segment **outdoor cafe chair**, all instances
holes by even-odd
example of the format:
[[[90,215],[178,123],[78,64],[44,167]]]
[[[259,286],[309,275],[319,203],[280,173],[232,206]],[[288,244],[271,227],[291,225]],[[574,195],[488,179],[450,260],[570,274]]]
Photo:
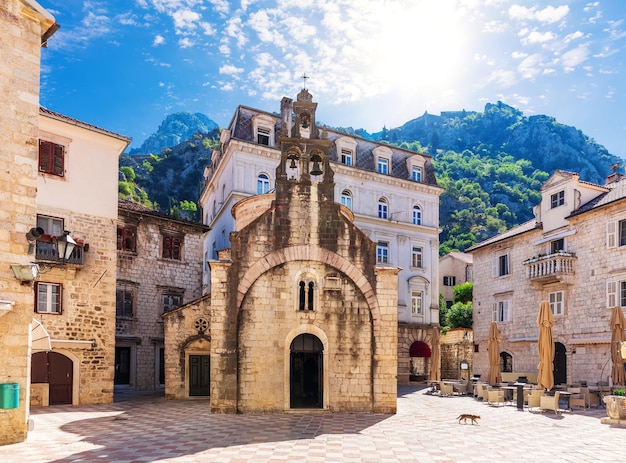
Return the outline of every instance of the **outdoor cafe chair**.
[[[549,396],[545,395],[540,398],[540,404],[539,406],[542,412],[545,410],[553,410],[558,416],[559,412],[559,402],[561,391],[554,391],[554,396]]]

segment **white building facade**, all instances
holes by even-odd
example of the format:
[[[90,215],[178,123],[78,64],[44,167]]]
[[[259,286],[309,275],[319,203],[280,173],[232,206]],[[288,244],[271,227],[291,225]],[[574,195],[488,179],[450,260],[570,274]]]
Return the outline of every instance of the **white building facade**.
[[[439,323],[438,295],[439,197],[443,189],[437,186],[430,156],[375,142],[324,128],[322,136],[331,142],[330,165],[334,173],[335,198],[354,213],[354,224],[377,244],[377,263],[401,268],[398,275],[399,369],[399,382],[409,381],[409,350],[419,351],[428,358],[433,326]],[[203,216],[203,223],[211,228],[204,243],[204,293],[210,292],[210,278],[208,262],[217,258],[217,251],[230,248],[229,235],[234,229],[235,225],[231,210],[238,201],[251,196],[271,192],[274,188],[280,156],[277,140],[283,130],[290,129],[293,123],[290,117],[284,117],[239,105],[229,126],[222,132],[219,149],[214,151],[211,163],[205,170],[205,184],[199,200]],[[282,98],[281,114],[291,114],[292,99]],[[422,343],[424,349],[411,348],[417,342]],[[425,359],[423,375],[427,375],[429,367]]]

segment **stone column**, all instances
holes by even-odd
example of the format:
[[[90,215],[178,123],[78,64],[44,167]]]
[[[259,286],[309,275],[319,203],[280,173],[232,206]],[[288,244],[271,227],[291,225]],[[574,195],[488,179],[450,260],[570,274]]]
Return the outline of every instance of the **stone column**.
[[[380,315],[380,320],[374,320],[374,340],[373,377],[373,413],[395,413],[397,408],[397,361],[398,339],[398,307],[397,302],[398,280],[399,268],[376,268],[377,285],[376,289]]]
[[[238,386],[237,363],[237,325],[236,312],[231,301],[236,300],[236,284],[229,285],[229,270],[233,263],[229,261],[210,262],[211,276],[211,363],[210,371],[211,381],[211,390],[210,405],[212,413],[237,413],[237,390]]]

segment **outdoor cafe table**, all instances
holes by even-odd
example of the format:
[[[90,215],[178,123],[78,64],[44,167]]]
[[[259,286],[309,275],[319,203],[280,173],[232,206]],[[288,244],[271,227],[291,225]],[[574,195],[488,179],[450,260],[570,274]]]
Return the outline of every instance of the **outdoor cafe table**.
[[[525,383],[515,383],[512,385],[507,385],[501,386],[501,389],[511,391],[517,390],[517,407],[519,410],[523,410],[524,402],[524,395],[523,393],[524,389],[529,390],[533,387]],[[512,395],[512,391],[510,394]]]

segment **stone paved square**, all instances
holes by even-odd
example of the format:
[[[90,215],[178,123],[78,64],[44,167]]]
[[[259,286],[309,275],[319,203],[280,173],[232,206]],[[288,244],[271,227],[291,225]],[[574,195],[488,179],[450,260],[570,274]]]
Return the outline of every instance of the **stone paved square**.
[[[520,411],[514,406],[489,406],[470,397],[442,397],[427,394],[427,387],[399,387],[397,415],[369,414],[294,413],[275,415],[211,415],[208,400],[170,401],[153,394],[134,394],[110,405],[35,407],[30,412],[36,426],[25,442],[0,447],[0,461],[8,463],[69,462],[222,462],[226,463],[277,462],[341,462],[352,463],[405,462],[444,463],[448,462],[523,461],[527,463],[616,462],[624,460],[626,429],[600,423],[606,415],[605,409],[565,411],[557,416],[553,412]],[[459,424],[456,418],[461,412],[481,415],[478,425]]]

